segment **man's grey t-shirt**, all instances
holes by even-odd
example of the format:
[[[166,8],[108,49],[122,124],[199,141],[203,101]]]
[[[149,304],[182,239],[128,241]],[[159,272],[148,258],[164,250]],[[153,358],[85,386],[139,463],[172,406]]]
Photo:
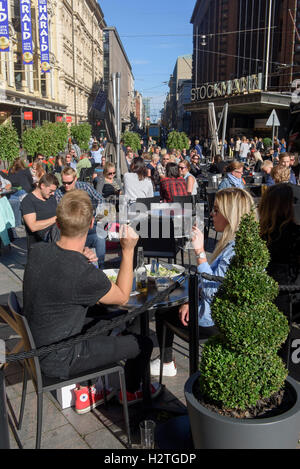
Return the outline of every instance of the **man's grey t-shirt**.
[[[84,255],[78,252],[62,249],[54,243],[47,244],[37,244],[33,246],[28,257],[28,262],[25,269],[23,287],[24,314],[28,321],[37,347],[51,344],[81,333],[85,320],[88,307],[95,305],[111,288],[111,283],[104,273],[88,262]],[[67,377],[69,369],[74,358],[76,347],[70,345],[68,348],[59,350],[41,358],[41,364],[43,372],[50,376],[56,376]]]

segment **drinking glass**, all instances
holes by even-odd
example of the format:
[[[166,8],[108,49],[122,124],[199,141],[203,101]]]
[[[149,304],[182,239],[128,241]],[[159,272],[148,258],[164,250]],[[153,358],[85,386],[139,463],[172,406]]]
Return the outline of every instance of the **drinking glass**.
[[[140,428],[141,444],[141,448],[144,449],[154,449],[155,445],[155,429],[156,425],[154,421],[150,420],[145,420],[141,422],[140,422],[139,426]]]

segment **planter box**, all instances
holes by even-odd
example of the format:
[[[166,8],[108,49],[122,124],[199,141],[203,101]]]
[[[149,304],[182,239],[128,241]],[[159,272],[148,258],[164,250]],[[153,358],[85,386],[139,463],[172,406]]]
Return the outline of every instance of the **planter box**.
[[[191,376],[185,385],[185,394],[193,439],[195,449],[296,449],[300,428],[300,385],[293,378],[287,377],[287,383],[295,397],[295,403],[291,409],[284,413],[275,417],[256,419],[238,419],[222,416],[208,409],[200,404],[193,394],[193,388],[196,381],[199,377],[199,372]]]

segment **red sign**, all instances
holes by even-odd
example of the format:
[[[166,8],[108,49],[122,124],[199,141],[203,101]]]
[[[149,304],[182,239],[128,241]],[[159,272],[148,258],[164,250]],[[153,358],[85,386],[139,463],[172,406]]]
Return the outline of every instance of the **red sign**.
[[[31,112],[24,112],[24,120],[28,120],[31,121],[33,120],[33,113]]]
[[[56,119],[57,122],[62,122],[63,117],[61,116],[57,116]]]
[[[71,116],[67,116],[66,118],[66,122],[69,123],[73,122],[72,121],[72,117]]]

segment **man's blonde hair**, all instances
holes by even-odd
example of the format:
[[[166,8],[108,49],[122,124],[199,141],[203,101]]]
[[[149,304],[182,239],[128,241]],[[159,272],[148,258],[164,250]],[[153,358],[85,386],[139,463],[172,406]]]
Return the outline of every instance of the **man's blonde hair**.
[[[62,170],[61,174],[62,176],[64,175],[69,176],[73,176],[73,178],[77,177],[77,173],[76,170],[75,170],[71,167],[66,167]]]
[[[223,217],[228,221],[228,225],[225,228],[212,256],[211,262],[215,260],[227,246],[229,242],[233,241],[238,230],[240,223],[242,217],[253,209],[256,215],[254,199],[246,190],[234,187],[235,188],[226,188],[216,193],[215,201],[214,203]]]
[[[93,207],[89,195],[84,190],[75,190],[65,194],[58,205],[56,213],[57,217],[57,222],[61,232],[61,235],[71,238],[79,237],[87,234],[93,218]]]

